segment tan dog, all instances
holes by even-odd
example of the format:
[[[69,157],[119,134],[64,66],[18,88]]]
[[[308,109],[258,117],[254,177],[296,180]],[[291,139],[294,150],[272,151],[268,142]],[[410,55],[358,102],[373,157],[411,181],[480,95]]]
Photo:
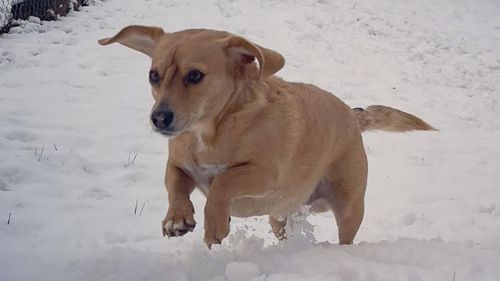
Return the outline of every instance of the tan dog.
[[[353,110],[335,96],[312,85],[287,82],[272,75],[283,67],[285,59],[278,53],[226,32],[200,29],[166,33],[160,27],[128,26],[113,37],[99,40],[101,46],[117,42],[150,56],[152,61],[149,77],[155,102],[151,115],[151,121],[156,131],[171,138],[169,142],[169,155],[165,179],[169,203],[167,214],[162,224],[164,236],[181,236],[195,227],[194,208],[189,196],[196,186],[207,196],[205,208],[205,242],[209,248],[215,243],[219,243],[228,235],[230,216],[245,217],[268,214],[274,232],[279,239],[285,238],[284,228],[286,221],[280,219],[295,211],[303,204],[312,205],[314,210],[332,209],[335,215],[341,244],[352,244],[363,217],[365,191],[367,180],[367,162],[361,135],[361,130],[378,129],[393,131],[428,130],[434,129],[415,116],[388,107],[378,106]],[[259,67],[253,62],[256,57]]]

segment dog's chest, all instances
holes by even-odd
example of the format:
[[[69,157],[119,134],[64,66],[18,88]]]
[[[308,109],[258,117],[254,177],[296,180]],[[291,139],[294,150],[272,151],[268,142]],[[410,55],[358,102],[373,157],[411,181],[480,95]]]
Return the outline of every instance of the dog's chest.
[[[200,164],[196,165],[192,165],[187,168],[188,172],[197,183],[204,193],[208,193],[208,189],[214,177],[219,174],[223,172],[227,169],[227,165],[221,164]]]

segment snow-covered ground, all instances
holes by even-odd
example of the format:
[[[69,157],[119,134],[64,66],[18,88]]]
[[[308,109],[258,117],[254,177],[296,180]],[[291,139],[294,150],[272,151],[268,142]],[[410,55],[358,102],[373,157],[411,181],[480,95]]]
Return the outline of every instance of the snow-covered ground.
[[[38,24],[34,18],[0,37],[0,280],[334,280],[500,280],[500,2],[496,0],[348,1],[302,0],[256,1],[108,0],[72,13],[60,21]],[[195,231],[181,238],[162,238],[160,224],[167,206],[163,175],[167,154],[167,140],[151,131],[148,120],[152,99],[147,81],[148,57],[117,45],[104,48],[97,45],[96,40],[113,34],[128,24],[160,25],[169,31],[198,27],[228,30],[283,53],[288,63],[279,74],[289,80],[313,83],[331,91],[353,106],[384,104],[417,114],[441,131],[397,134],[375,132],[364,134],[370,165],[365,220],[353,246],[338,246],[334,217],[330,214],[311,215],[308,220],[314,226],[313,235],[297,236],[285,243],[276,243],[265,218],[233,219],[231,235],[221,245],[208,252],[202,241],[204,197],[197,192],[193,195],[198,225]]]

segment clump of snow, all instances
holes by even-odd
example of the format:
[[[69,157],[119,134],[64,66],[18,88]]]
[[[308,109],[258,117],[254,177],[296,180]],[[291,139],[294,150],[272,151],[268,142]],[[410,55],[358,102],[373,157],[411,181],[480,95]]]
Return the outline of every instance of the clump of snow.
[[[226,265],[225,272],[225,276],[227,280],[236,281],[245,281],[256,280],[260,273],[260,270],[257,264],[246,262],[231,262]]]
[[[498,192],[500,157],[500,93],[499,2],[494,0],[388,1],[229,1],[213,0],[193,2],[176,0],[122,1],[97,1],[57,21],[38,23],[36,19],[24,21],[0,39],[0,280],[226,280],[246,278],[250,280],[496,280],[500,274],[500,199]],[[332,213],[316,214],[296,218],[301,223],[289,224],[290,240],[277,244],[265,217],[231,220],[231,235],[209,252],[203,242],[203,208],[205,200],[200,192],[192,194],[197,224],[195,231],[181,238],[162,238],[160,223],[168,206],[162,180],[167,154],[167,139],[153,133],[148,123],[148,113],[153,103],[147,79],[149,58],[118,45],[104,48],[97,45],[96,40],[112,35],[128,24],[162,25],[168,31],[199,27],[229,30],[280,52],[287,60],[286,66],[279,74],[289,80],[313,83],[336,94],[351,106],[385,104],[416,114],[441,131],[400,134],[374,132],[363,135],[370,166],[365,218],[353,246],[337,246],[337,230]]]

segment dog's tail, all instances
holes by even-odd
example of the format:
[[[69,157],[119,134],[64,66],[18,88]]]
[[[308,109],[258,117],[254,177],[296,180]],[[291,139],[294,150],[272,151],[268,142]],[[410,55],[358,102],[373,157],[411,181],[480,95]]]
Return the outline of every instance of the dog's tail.
[[[361,108],[356,108],[352,109],[355,116],[362,131],[376,130],[380,130],[392,132],[403,132],[415,130],[428,130],[435,131],[437,130],[421,119],[413,115],[390,107],[379,105],[371,105],[365,109]]]

